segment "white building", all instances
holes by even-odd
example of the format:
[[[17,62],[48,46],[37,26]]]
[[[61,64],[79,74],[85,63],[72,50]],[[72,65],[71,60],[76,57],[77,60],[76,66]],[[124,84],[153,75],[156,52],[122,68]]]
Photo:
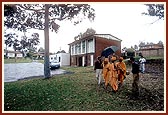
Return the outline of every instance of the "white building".
[[[56,60],[56,61],[60,63],[60,66],[69,66],[70,64],[70,54],[68,53],[58,53],[54,55],[50,55],[49,58],[50,56],[50,61]]]
[[[19,51],[4,51],[4,57],[6,55],[6,57],[8,57],[8,58],[14,58],[15,57],[15,54],[17,58],[22,58],[23,57],[23,54],[20,52]],[[7,55],[6,54],[7,54]]]

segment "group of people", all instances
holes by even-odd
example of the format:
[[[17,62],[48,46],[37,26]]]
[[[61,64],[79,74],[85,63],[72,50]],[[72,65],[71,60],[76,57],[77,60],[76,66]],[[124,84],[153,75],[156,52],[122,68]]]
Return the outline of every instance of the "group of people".
[[[98,56],[97,59],[97,61],[95,63],[94,69],[96,72],[96,77],[98,81],[98,85],[100,85],[102,81],[104,81],[105,89],[107,89],[108,84],[111,86],[114,92],[117,92],[119,87],[123,85],[123,82],[126,76],[126,65],[123,61],[123,57],[119,57],[119,58],[115,55],[110,56],[106,58],[107,57],[102,57]]]
[[[113,92],[117,92],[119,88],[123,85],[123,82],[126,77],[127,71],[126,65],[123,61],[123,57],[121,55],[119,58],[115,55],[111,55],[107,58],[98,56],[97,59],[97,61],[95,63],[94,69],[96,72],[96,77],[98,81],[98,85],[101,85],[99,84],[104,83],[105,89],[107,88],[108,84],[110,85],[113,91]],[[138,96],[139,94],[139,72],[144,73],[145,69],[145,63],[146,61],[144,57],[142,55],[141,58],[140,57],[139,62],[135,61],[135,58],[133,57],[131,57],[129,61],[131,62],[132,66],[132,71],[131,71],[133,75],[132,91],[134,96]],[[129,75],[129,72],[128,73]]]

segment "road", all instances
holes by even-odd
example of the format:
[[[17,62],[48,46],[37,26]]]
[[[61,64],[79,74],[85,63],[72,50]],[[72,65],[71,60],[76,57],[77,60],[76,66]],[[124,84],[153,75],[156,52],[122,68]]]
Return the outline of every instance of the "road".
[[[16,81],[22,79],[34,77],[39,77],[44,78],[44,64],[36,62],[31,62],[33,63],[18,63],[4,64],[4,74],[3,78],[4,82],[11,82]],[[60,74],[66,73],[66,71],[61,69],[57,69],[55,70],[51,70],[51,75]]]

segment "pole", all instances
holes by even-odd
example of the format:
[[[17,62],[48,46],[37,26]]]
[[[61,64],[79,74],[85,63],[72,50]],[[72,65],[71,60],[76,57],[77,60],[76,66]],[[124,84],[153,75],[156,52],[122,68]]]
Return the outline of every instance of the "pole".
[[[49,4],[45,4],[45,29],[44,30],[45,40],[44,44],[45,42],[45,46],[44,61],[44,77],[46,78],[50,78],[50,74],[49,59]]]

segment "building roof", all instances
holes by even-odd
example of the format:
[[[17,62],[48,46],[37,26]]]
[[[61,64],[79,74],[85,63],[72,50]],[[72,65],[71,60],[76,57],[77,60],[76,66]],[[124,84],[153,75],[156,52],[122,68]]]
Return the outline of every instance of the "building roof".
[[[63,50],[59,51],[55,54],[62,53],[67,53]]]
[[[118,41],[122,41],[122,40],[110,34],[95,34],[94,36],[105,38],[114,40]]]
[[[140,50],[144,50],[155,49],[163,49],[165,47],[161,44],[148,44],[139,46],[140,48]]]
[[[95,36],[95,37],[99,37],[109,39],[118,41],[122,41],[122,40],[110,34],[92,34],[94,35],[90,35],[82,38],[78,40],[72,41],[74,42],[67,44],[70,45],[76,43],[83,40],[90,39],[90,37]]]
[[[4,50],[4,53],[7,53],[5,52],[9,53],[22,54],[20,51],[14,51],[8,50]]]

